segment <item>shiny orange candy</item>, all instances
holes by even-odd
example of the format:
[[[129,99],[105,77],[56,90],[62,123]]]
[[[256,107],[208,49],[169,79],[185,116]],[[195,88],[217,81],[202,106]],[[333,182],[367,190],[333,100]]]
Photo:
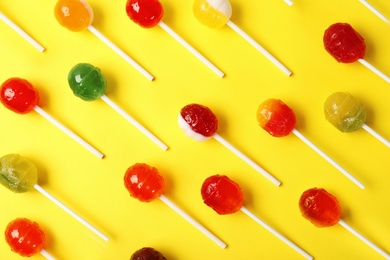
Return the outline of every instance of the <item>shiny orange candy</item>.
[[[58,0],[54,10],[55,16],[58,22],[64,27],[72,31],[76,32],[81,31],[87,28],[92,23],[94,18],[92,9],[86,1],[82,0]]]
[[[316,226],[319,227],[328,227],[337,224],[341,217],[341,208],[338,201],[336,197],[332,195],[322,188],[313,188],[305,191],[301,196],[299,202],[299,207],[302,215]]]

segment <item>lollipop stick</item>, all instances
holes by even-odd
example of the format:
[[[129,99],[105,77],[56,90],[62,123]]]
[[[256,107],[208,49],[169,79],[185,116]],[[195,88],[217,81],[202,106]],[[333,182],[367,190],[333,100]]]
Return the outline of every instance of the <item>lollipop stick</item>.
[[[46,259],[51,260],[55,260],[55,258],[48,253],[45,249],[42,249],[40,252],[40,254],[46,258]]]
[[[73,217],[97,235],[107,242],[110,239],[100,231],[90,224],[85,220],[57,199],[37,184],[36,185],[35,183],[34,188],[54,203]]]
[[[256,170],[270,181],[277,186],[281,186],[281,182],[274,177],[253,161],[233,146],[223,138],[219,135],[216,132],[213,136],[214,138],[228,149],[231,151],[248,164]]]
[[[194,226],[200,231],[212,240],[219,246],[223,249],[227,247],[227,245],[213,234],[195,220],[190,216],[182,210],[167,198],[163,195],[160,195],[160,199],[177,213],[184,218]]]
[[[19,27],[9,19],[3,14],[0,11],[0,19],[3,21],[19,34],[21,36],[37,49],[38,51],[42,52],[46,49],[36,41]]]
[[[292,75],[292,72],[279,61],[271,54],[246,33],[231,21],[229,19],[226,24],[230,27],[242,37],[247,41],[261,53],[275,65],[281,70],[288,76]]]
[[[371,11],[381,19],[387,23],[390,23],[390,20],[380,12],[373,6],[370,4],[365,0],[359,0],[361,3]]]
[[[168,149],[167,145],[166,145],[155,136],[138,122],[128,114],[105,95],[104,95],[100,98],[105,102],[121,115],[134,126],[144,134],[162,149],[164,150],[164,151]]]
[[[384,138],[371,128],[368,125],[364,124],[363,123],[362,128],[368,132],[384,144],[388,147],[390,148],[390,142]]]
[[[126,61],[131,65],[149,80],[152,81],[155,77],[148,72],[136,62],[120,49],[114,44],[106,37],[95,28],[91,25],[87,27],[89,31],[90,31],[107,45],[112,49]]]
[[[224,76],[224,73],[220,70],[213,64],[195,49],[182,38],[168,26],[161,20],[158,24],[158,25],[174,38],[202,62],[210,69],[215,73],[221,78]]]
[[[354,229],[341,219],[338,222],[338,223],[353,234],[376,251],[387,259],[390,259],[390,255],[388,254],[370,241]]]
[[[77,135],[63,125],[38,106],[34,106],[34,110],[41,115],[68,135],[96,156],[101,159],[104,155],[98,151],[89,144],[84,140],[82,139]]]
[[[292,4],[294,3],[290,0],[284,0],[284,2],[290,6],[294,5]]]
[[[359,59],[358,61],[373,72],[383,79],[388,83],[390,83],[390,77],[389,77],[382,72],[380,71],[372,65],[365,60],[363,59]]]
[[[293,129],[293,133],[305,143],[314,150],[321,156],[326,160],[338,170],[342,173],[349,179],[362,189],[364,189],[364,185],[359,181],[343,168],[327,155],[323,152],[316,146],[298,131],[299,130]]]
[[[295,250],[307,259],[313,259],[313,257],[307,253],[288,239],[282,235],[259,218],[246,208],[243,206],[242,205],[241,210],[255,221],[266,229],[278,238]]]

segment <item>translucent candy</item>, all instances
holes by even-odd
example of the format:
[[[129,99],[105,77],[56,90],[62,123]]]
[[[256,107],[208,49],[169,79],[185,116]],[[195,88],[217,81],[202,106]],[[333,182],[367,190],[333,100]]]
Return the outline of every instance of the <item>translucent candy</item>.
[[[295,128],[296,120],[295,114],[293,110],[280,100],[272,99],[268,99],[259,105],[257,112],[257,120],[260,126],[270,134],[276,137],[282,137],[287,135]]]
[[[37,184],[38,180],[38,175],[36,166],[33,163],[17,154],[9,154],[0,158],[0,183],[7,188],[12,191],[16,193],[21,193],[33,189],[35,184]]]
[[[81,31],[85,29],[92,24],[94,17],[92,9],[86,1],[82,0],[58,0],[54,10],[54,13],[57,20],[62,26],[72,31],[76,32]]]
[[[351,132],[360,129],[365,122],[366,116],[366,110],[363,104],[359,100],[348,93],[336,92],[329,96],[325,102],[324,107],[324,111],[326,119],[333,125],[338,129],[343,132]]]
[[[232,8],[230,2],[227,0],[195,0],[193,7],[193,11],[196,18],[203,24],[212,28],[220,28],[224,26],[228,20],[230,20],[232,13]]]
[[[6,241],[10,246],[12,251],[24,257],[29,257],[34,255],[38,253],[42,250],[44,246],[46,241],[46,237],[44,232],[37,223],[25,218],[17,218],[9,223],[6,228],[5,233],[5,237]]]
[[[325,32],[323,38],[324,46],[327,52],[333,56],[338,62],[347,63],[351,63],[364,58],[366,47],[363,37],[359,33],[354,30],[350,24],[344,23],[337,23],[330,26]]]
[[[159,173],[157,169],[146,164],[142,163],[137,163],[127,169],[124,178],[125,187],[129,191],[131,196],[143,202],[149,202],[159,197],[162,193],[164,189],[164,179]]]
[[[21,114],[25,114],[31,112],[34,108],[34,107],[38,105],[39,101],[39,94],[37,90],[33,87],[31,83],[24,79],[18,78],[10,78],[4,82],[1,86],[0,93],[0,100],[3,105],[7,108],[14,112]]]
[[[131,260],[166,260],[166,258],[158,251],[153,248],[149,247],[146,247],[142,248],[133,253],[130,259]]]
[[[199,104],[189,104],[182,108],[179,115],[179,124],[180,128],[184,131],[186,135],[198,141],[203,141],[208,139],[213,136],[216,132],[218,127],[218,120],[214,113],[207,107]]]
[[[299,207],[302,215],[316,226],[319,227],[328,227],[337,224],[341,217],[341,208],[338,201],[336,197],[335,197],[329,193],[324,189],[320,188],[313,188],[305,191],[301,196],[299,202]]]
[[[105,93],[106,89],[106,80],[102,74],[99,68],[95,67],[90,64],[84,63],[80,63],[73,67],[68,74],[68,82],[74,94],[78,97],[86,101],[92,101],[97,99],[101,97]]]
[[[157,0],[128,0],[126,4],[126,12],[129,18],[136,23],[142,27],[147,28],[151,28],[155,26],[159,23],[162,18],[164,14],[164,10],[162,4]]]
[[[225,175],[214,175],[207,178],[203,183],[201,189],[201,193],[204,203],[221,215],[234,213],[241,209],[243,202],[243,194],[239,185],[234,182]]]

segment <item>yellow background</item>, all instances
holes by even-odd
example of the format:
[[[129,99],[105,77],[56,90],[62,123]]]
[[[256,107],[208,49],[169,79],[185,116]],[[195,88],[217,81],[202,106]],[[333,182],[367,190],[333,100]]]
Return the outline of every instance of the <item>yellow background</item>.
[[[53,16],[54,0],[16,0],[0,2],[0,10],[44,46],[47,50],[41,54],[4,23],[0,21],[0,82],[15,76],[27,79],[39,90],[43,109],[105,154],[105,159],[99,160],[35,112],[25,115],[19,115],[0,107],[0,154],[18,153],[34,162],[38,167],[41,186],[110,237],[107,244],[38,192],[15,194],[4,188],[0,189],[0,231],[15,217],[26,217],[39,223],[48,235],[46,250],[58,259],[128,259],[133,252],[144,246],[154,247],[171,260],[216,259],[304,259],[300,255],[243,213],[220,216],[202,202],[200,188],[205,178],[215,174],[225,174],[240,185],[245,195],[245,207],[317,259],[384,259],[380,255],[339,225],[329,228],[318,229],[301,216],[298,207],[298,200],[302,192],[313,187],[323,187],[339,199],[343,210],[343,220],[390,254],[389,163],[390,149],[363,130],[344,135],[325,120],[322,109],[325,99],[335,91],[347,91],[362,100],[367,109],[367,124],[390,140],[390,85],[360,64],[339,64],[322,48],[323,31],[334,22],[348,22],[365,38],[367,46],[366,60],[390,76],[390,27],[356,0],[299,1],[290,7],[281,0],[232,0],[233,14],[231,20],[250,35],[292,71],[294,76],[288,77],[227,26],[218,30],[209,29],[198,22],[192,14],[192,1],[161,0],[165,10],[163,21],[223,71],[227,75],[221,80],[160,27],[144,29],[133,23],[125,14],[125,1],[90,0],[95,16],[93,25],[157,78],[151,83],[89,31],[74,33],[60,26]],[[136,162],[143,162],[158,168],[166,181],[166,196],[225,242],[229,247],[221,249],[161,201],[142,203],[130,197],[123,184],[124,171]],[[101,100],[88,103],[74,97],[67,83],[67,72],[78,62],[88,62],[100,68],[108,81],[107,95],[170,147],[165,153]],[[276,187],[215,140],[199,143],[185,136],[176,123],[181,107],[194,102],[205,105],[214,111],[220,122],[218,133],[284,183]],[[282,138],[273,138],[257,125],[255,114],[259,104],[269,98],[279,98],[296,112],[298,130],[367,186],[361,190],[294,135]],[[19,255],[12,253],[2,237],[0,241],[0,259],[20,259]],[[385,0],[369,0],[372,4],[390,18],[390,3]],[[30,259],[44,259],[39,254]]]

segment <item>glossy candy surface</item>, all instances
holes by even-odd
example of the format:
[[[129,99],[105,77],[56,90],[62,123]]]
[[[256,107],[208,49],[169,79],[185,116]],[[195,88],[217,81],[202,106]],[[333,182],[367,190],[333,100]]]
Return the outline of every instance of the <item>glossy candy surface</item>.
[[[336,197],[335,197],[329,193],[324,189],[320,188],[313,188],[305,191],[301,196],[299,202],[299,207],[302,215],[316,226],[319,227],[327,227],[335,225],[341,217],[341,208],[338,201]]]
[[[295,128],[296,120],[295,114],[293,110],[280,100],[274,99],[268,99],[259,105],[257,112],[257,120],[260,126],[270,134],[276,137],[282,137],[287,135]]]
[[[3,105],[10,110],[20,114],[24,114],[28,113],[33,110],[35,106],[39,104],[39,94],[37,90],[33,87],[31,83],[24,79],[18,78],[10,78],[4,82],[1,86],[0,93],[0,100]]]
[[[208,139],[213,136],[216,132],[218,127],[218,120],[214,113],[207,107],[199,104],[189,104],[182,108],[179,115],[178,121],[180,128],[184,131],[186,135],[198,141],[203,141]]]
[[[159,173],[157,169],[146,164],[142,163],[137,163],[132,166],[128,168],[125,174],[124,179],[124,183],[126,188],[130,193],[131,196],[143,202],[149,202],[159,197],[163,193],[164,187],[164,179]]]
[[[95,67],[90,64],[85,63],[81,63],[76,65],[72,68],[68,74],[68,82],[74,94],[78,97],[86,101],[92,101],[97,99],[101,97],[105,93],[106,89],[106,80],[102,74],[99,68]]]
[[[5,233],[5,237],[6,241],[10,246],[12,251],[20,255],[25,257],[29,257],[34,255],[38,253],[42,250],[44,246],[46,241],[46,237],[44,232],[37,223],[25,218],[17,218],[9,223],[6,228]]]
[[[131,260],[166,260],[166,258],[158,251],[152,248],[148,247],[143,247],[145,248],[142,248],[133,253],[130,259]]]
[[[195,0],[193,7],[193,11],[196,18],[203,24],[209,27],[214,28],[222,28],[231,17],[232,13],[232,8],[230,2],[227,0]]]
[[[62,26],[72,31],[78,32],[79,31],[85,30],[88,26],[92,24],[94,16],[92,9],[86,1],[82,0],[58,0],[55,6],[54,13],[57,20]]]
[[[360,129],[365,122],[366,116],[366,111],[365,107],[359,100],[348,93],[340,92],[336,92],[329,96],[326,100],[324,106],[324,111],[326,119],[333,125],[338,129],[343,132],[351,132]]]
[[[159,23],[162,18],[164,14],[164,10],[162,4],[157,0],[128,0],[126,4],[126,12],[129,18],[136,23],[142,27],[147,28],[151,28],[155,26]]]
[[[225,175],[214,175],[207,178],[203,183],[201,189],[201,193],[204,203],[210,207],[219,214],[221,215],[234,213],[241,209],[243,202],[243,194],[241,189],[238,184],[234,182]]]
[[[324,46],[327,52],[333,56],[338,62],[347,63],[351,63],[364,58],[366,47],[363,37],[359,33],[354,30],[350,24],[346,23],[337,23],[330,26],[325,32],[323,38]]]
[[[34,185],[38,183],[38,175],[36,166],[33,163],[17,154],[9,154],[0,158],[0,183],[7,188],[13,192],[18,193],[26,192],[29,190],[33,189]]]

